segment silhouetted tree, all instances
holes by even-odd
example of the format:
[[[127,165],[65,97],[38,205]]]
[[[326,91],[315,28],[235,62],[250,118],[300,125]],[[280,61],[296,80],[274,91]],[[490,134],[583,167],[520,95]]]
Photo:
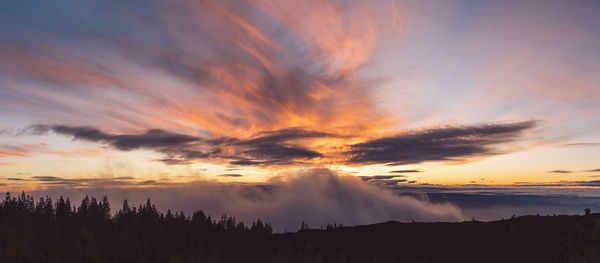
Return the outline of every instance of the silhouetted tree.
[[[79,206],[73,206],[68,198],[60,197],[54,201],[48,196],[40,198],[37,202],[23,192],[15,197],[7,193],[0,203],[0,262],[59,262],[64,263],[87,262],[143,262],[147,263],[168,262],[343,262],[551,262],[557,259],[562,262],[600,262],[600,217],[586,210],[587,216],[519,217],[495,222],[433,223],[396,224],[386,223],[376,225],[344,228],[336,223],[327,225],[325,230],[309,229],[308,223],[302,221],[299,233],[273,234],[273,227],[259,219],[247,225],[233,217],[223,214],[215,220],[203,211],[198,211],[186,216],[182,211],[161,213],[149,199],[136,207],[124,200],[121,209],[112,214],[108,198],[104,197],[99,201],[93,197],[84,196]]]

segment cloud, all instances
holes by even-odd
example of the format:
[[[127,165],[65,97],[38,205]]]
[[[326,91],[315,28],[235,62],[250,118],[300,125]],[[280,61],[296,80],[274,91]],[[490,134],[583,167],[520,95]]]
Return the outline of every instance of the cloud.
[[[232,140],[231,144],[244,148],[250,148],[242,152],[256,159],[269,160],[290,160],[296,158],[312,159],[313,158],[322,157],[322,154],[316,151],[308,149],[298,146],[294,146],[287,144],[288,142],[302,139],[324,138],[339,137],[338,135],[324,132],[310,131],[298,128],[291,128],[281,130],[264,132],[257,135],[253,138],[245,140]]]
[[[136,178],[128,176],[124,176],[122,177],[114,177],[111,179],[118,180],[132,180]]]
[[[343,176],[326,169],[311,169],[295,173],[263,183],[222,183],[211,181],[200,181],[181,184],[164,184],[159,187],[136,188],[92,187],[74,189],[69,187],[54,186],[33,193],[37,195],[49,195],[54,197],[65,195],[76,201],[84,195],[100,196],[107,195],[115,207],[119,207],[118,202],[126,198],[131,203],[141,203],[148,197],[162,209],[181,210],[187,213],[201,209],[213,215],[227,213],[247,222],[253,221],[259,218],[267,222],[271,222],[278,231],[297,229],[303,220],[313,227],[323,226],[334,222],[346,225],[367,224],[390,220],[409,221],[459,221],[464,219],[459,208],[446,203],[435,204],[408,196],[400,196],[384,188],[364,182],[355,176]]]
[[[564,174],[569,173],[573,173],[573,171],[567,170],[551,170],[553,171],[549,171],[549,173],[562,173]]]
[[[559,146],[568,147],[587,147],[600,146],[600,143],[571,143],[567,144],[563,144]]]
[[[264,132],[257,134],[245,139],[230,137],[223,137],[215,139],[206,139],[194,136],[156,129],[149,130],[140,134],[111,134],[92,127],[80,127],[61,125],[40,125],[31,126],[29,130],[34,134],[43,134],[51,131],[58,134],[73,136],[73,139],[104,143],[123,151],[139,149],[150,149],[163,154],[164,158],[158,159],[168,164],[186,164],[199,159],[227,160],[234,165],[265,165],[294,163],[298,159],[310,159],[322,157],[321,153],[301,146],[293,145],[295,141],[307,139],[335,137],[339,136],[330,133],[310,131],[299,128],[291,128],[280,130]]]
[[[31,150],[26,147],[22,147],[7,145],[0,145],[0,158],[3,157],[31,157],[32,155]]]
[[[537,183],[525,182],[515,182],[515,184],[519,186],[532,187],[564,187],[577,186],[596,187],[600,187],[600,180],[593,180],[589,181],[570,181],[548,182]]]
[[[551,170],[553,171],[549,171],[549,173],[564,173],[562,174],[571,173],[576,173],[576,171],[568,170]],[[596,172],[600,172],[600,169],[591,169],[587,170],[583,170],[582,172],[587,172],[591,173]]]
[[[239,174],[221,174],[217,176],[224,177],[243,177],[243,175]]]
[[[571,183],[572,185],[579,186],[585,186],[596,187],[600,187],[600,180],[593,180],[591,181],[579,181]]]
[[[420,170],[392,170],[394,171],[389,171],[389,173],[419,173],[423,171]]]
[[[368,91],[377,83],[363,78],[359,71],[370,64],[380,40],[395,39],[401,31],[386,29],[390,23],[400,23],[398,13],[389,1],[370,2],[325,0],[316,11],[313,3],[302,1],[265,1],[239,0],[223,2],[201,1],[180,1],[170,2],[151,0],[125,4],[115,0],[107,0],[107,8],[60,0],[32,12],[36,5],[32,3],[8,7],[12,15],[2,17],[1,22],[9,28],[20,28],[19,32],[9,32],[0,41],[1,73],[11,78],[0,78],[4,88],[0,102],[12,113],[32,112],[36,120],[82,126],[111,127],[112,131],[150,130],[157,127],[168,130],[200,131],[209,135],[242,138],[261,132],[301,126],[312,129],[344,131],[350,133],[365,129],[376,130],[387,125]],[[106,134],[87,134],[101,142]],[[119,144],[123,149],[145,144],[141,141],[133,145]],[[74,14],[86,13],[85,18]]]
[[[364,181],[377,180],[384,180],[391,179],[399,177],[405,177],[402,175],[378,175],[374,176],[363,176],[359,177]]]
[[[412,164],[430,161],[453,161],[462,160],[467,158],[497,154],[501,153],[493,147],[498,145],[516,140],[523,131],[530,129],[537,124],[533,121],[516,123],[476,125],[459,127],[448,127],[432,129],[377,139],[352,145],[350,150],[345,153],[350,156],[347,163],[356,164],[390,164],[395,165]]]
[[[534,121],[516,123],[477,125],[458,127],[445,127],[372,140],[361,143],[350,145],[350,150],[338,153],[335,146],[321,149],[335,154],[327,157],[318,151],[306,147],[306,140],[339,138],[344,137],[337,134],[307,130],[302,128],[292,128],[263,132],[244,138],[229,137],[207,138],[154,129],[138,134],[111,134],[92,127],[78,127],[62,125],[34,125],[29,128],[34,134],[41,134],[51,131],[60,134],[72,136],[76,139],[104,143],[123,151],[138,149],[149,149],[164,155],[158,160],[168,164],[187,164],[198,160],[218,162],[226,162],[232,165],[285,165],[298,164],[315,159],[325,162],[333,162],[335,155],[341,155],[343,159],[352,164],[377,164],[398,165],[432,161],[464,160],[469,158],[502,153],[493,147],[516,140],[522,132],[533,127]],[[421,172],[418,170],[396,170],[391,173],[406,172]]]
[[[58,177],[50,176],[32,176],[34,177],[30,177],[35,180],[44,182],[51,181],[61,181],[65,179],[63,179]]]
[[[64,158],[88,157],[97,157],[103,154],[104,154],[105,150],[101,148],[102,149],[93,149],[81,148],[83,149],[65,150],[51,150],[43,152],[46,154],[51,154],[60,156]]]
[[[30,163],[20,163],[4,162],[0,162],[0,167],[5,166],[3,167],[7,167],[24,166],[30,166],[34,164]]]
[[[19,28],[25,38],[17,35],[0,40],[0,68],[12,77],[0,79],[7,88],[0,102],[6,102],[11,112],[33,112],[35,119],[61,125],[39,125],[35,131],[39,133],[51,131],[78,139],[106,144],[123,151],[142,149],[154,151],[162,155],[155,159],[172,165],[202,162],[237,165],[287,165],[312,163],[401,164],[435,160],[453,160],[496,153],[492,146],[511,141],[509,124],[499,124],[436,129],[367,141],[389,133],[397,123],[381,110],[371,91],[382,84],[384,78],[366,79],[363,71],[373,63],[373,54],[387,45],[377,45],[382,41],[395,40],[400,32],[397,27],[390,27],[390,23],[401,23],[397,7],[388,1],[374,2],[326,0],[318,8],[306,1],[182,1],[170,2],[149,0],[151,4],[110,2],[110,10],[82,4],[62,4],[60,0],[49,8],[31,13],[31,4],[16,7],[3,22],[9,27]],[[86,13],[90,19],[83,19],[74,13]],[[56,22],[55,14],[61,14],[62,20]]]
[[[135,178],[130,176],[116,177],[94,178],[65,178],[53,176],[32,176],[28,181],[32,181],[37,182],[41,185],[47,187],[67,187],[75,189],[78,188],[85,188],[96,187],[100,188],[105,187],[132,187],[142,185],[148,185],[156,183],[150,180],[142,181],[135,180]]]
[[[125,134],[121,135],[117,135],[105,133],[95,128],[87,127],[76,127],[61,125],[55,125],[51,126],[45,125],[37,125],[32,127],[35,132],[42,133],[50,130],[56,133],[66,135],[71,135],[76,139],[106,143],[120,150],[129,150],[142,148],[153,149],[175,146],[185,145],[199,140],[199,138],[191,136],[174,133],[158,129],[149,130],[142,134],[131,135]]]

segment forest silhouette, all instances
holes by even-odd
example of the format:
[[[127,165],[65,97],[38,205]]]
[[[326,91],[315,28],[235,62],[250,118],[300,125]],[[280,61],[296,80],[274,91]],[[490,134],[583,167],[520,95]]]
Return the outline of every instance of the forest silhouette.
[[[137,206],[130,206],[126,199],[117,213],[111,213],[111,207],[106,196],[101,200],[85,197],[78,206],[61,197],[54,201],[49,197],[40,198],[36,203],[34,198],[23,193],[17,196],[8,194],[0,204],[0,262],[226,262],[600,262],[600,214],[594,214],[587,209],[584,216],[525,216],[490,222],[468,221],[456,223],[401,223],[393,221],[371,225],[348,227],[329,225],[324,229],[312,229],[300,218],[299,231],[291,233],[274,233],[271,225],[258,219],[250,224],[238,223],[234,217],[223,215],[215,219],[201,211],[186,216],[183,212],[160,212],[150,200]]]

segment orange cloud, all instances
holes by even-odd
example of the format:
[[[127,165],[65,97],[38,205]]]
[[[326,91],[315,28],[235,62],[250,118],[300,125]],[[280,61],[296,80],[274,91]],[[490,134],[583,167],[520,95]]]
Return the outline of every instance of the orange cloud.
[[[64,158],[83,157],[96,157],[102,155],[107,152],[105,149],[93,149],[81,148],[83,149],[67,150],[55,150],[44,152],[48,154],[58,155]]]
[[[6,167],[23,166],[30,166],[34,164],[30,163],[14,163],[0,162],[0,167]]]
[[[31,157],[31,151],[28,149],[24,147],[20,147],[12,146],[4,145],[6,146],[0,146],[0,157]]]
[[[388,12],[373,11],[377,5],[332,0],[323,2],[303,1],[243,1],[234,3],[185,1],[177,3],[157,4],[158,21],[148,21],[141,17],[131,18],[153,25],[152,29],[169,33],[179,45],[175,49],[120,36],[102,40],[108,42],[111,50],[73,55],[73,46],[47,45],[34,52],[8,48],[2,49],[11,62],[13,70],[27,76],[27,80],[56,85],[57,88],[20,89],[16,91],[43,103],[25,105],[31,107],[58,105],[51,110],[78,124],[91,124],[92,117],[113,131],[136,131],[158,127],[181,130],[194,134],[200,130],[216,137],[221,136],[249,137],[259,132],[296,127],[333,131],[357,136],[388,129],[391,124],[377,108],[367,92],[372,84],[358,76],[361,67],[368,65],[382,35],[381,25],[395,23],[400,19],[397,6],[393,1]]]

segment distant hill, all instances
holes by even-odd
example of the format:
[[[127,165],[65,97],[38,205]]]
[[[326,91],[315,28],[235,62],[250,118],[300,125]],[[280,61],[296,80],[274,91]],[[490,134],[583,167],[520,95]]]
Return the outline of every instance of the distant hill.
[[[470,221],[458,223],[402,223],[392,221],[378,224],[322,230],[305,230],[300,232],[275,235],[277,240],[276,244],[289,244],[293,247],[301,247],[310,243],[314,250],[321,252],[324,262],[339,262],[340,258],[346,262],[558,262],[561,255],[561,242],[571,235],[576,235],[577,227],[581,225],[583,219],[596,220],[600,219],[600,214],[593,214],[589,216],[525,216],[504,220],[489,222]],[[598,243],[600,236],[595,236]],[[566,256],[571,251],[564,251]]]

